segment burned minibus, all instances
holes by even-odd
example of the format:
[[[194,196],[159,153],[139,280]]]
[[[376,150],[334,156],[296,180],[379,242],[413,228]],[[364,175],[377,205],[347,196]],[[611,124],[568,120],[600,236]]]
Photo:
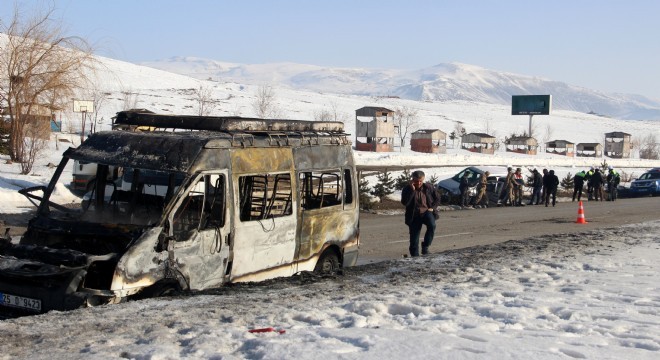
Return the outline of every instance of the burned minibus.
[[[147,132],[110,131],[93,134],[77,148],[67,149],[49,185],[20,190],[39,208],[18,244],[5,239],[0,242],[0,309],[36,313],[118,302],[128,298],[155,296],[172,291],[192,291],[218,287],[226,283],[259,281],[309,271],[328,272],[356,264],[359,244],[359,212],[356,174],[351,145],[341,123],[291,120],[268,120],[231,117],[178,116],[129,111],[117,113],[115,124],[153,127],[159,130]],[[58,205],[50,199],[67,164],[74,161],[97,164],[96,172],[79,203]]]

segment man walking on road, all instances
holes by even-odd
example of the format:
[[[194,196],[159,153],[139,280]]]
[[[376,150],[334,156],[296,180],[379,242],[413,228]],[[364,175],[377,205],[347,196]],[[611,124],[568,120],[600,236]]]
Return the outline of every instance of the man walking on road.
[[[435,213],[437,205],[440,205],[440,199],[433,185],[429,183],[425,183],[425,174],[420,170],[412,172],[412,179],[409,186],[406,186],[402,191],[401,203],[406,207],[405,216],[405,224],[409,226],[410,244],[409,249],[410,255],[414,257],[419,256],[419,238],[423,225],[426,225],[426,230],[422,244],[422,255],[429,254],[429,247],[433,241],[436,225],[436,218],[440,215]]]

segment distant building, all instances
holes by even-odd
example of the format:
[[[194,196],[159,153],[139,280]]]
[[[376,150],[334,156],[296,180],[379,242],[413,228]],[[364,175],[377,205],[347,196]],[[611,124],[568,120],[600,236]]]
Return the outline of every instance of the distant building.
[[[482,133],[469,133],[461,136],[461,148],[469,151],[474,152],[488,154],[494,154],[496,138],[490,135]]]
[[[603,153],[602,150],[602,145],[599,143],[578,143],[576,150],[576,156],[581,157],[601,157]]]
[[[611,132],[605,134],[604,155],[613,158],[629,158],[632,147],[631,138],[631,134],[623,132]]]
[[[55,113],[61,109],[48,105],[34,104],[30,106],[24,104],[21,108],[23,112],[20,116],[20,122],[24,124],[24,130],[29,136],[44,139],[49,139],[51,132],[51,122],[54,122],[56,117]],[[7,126],[9,129],[9,121],[10,115],[7,108],[5,108],[0,112],[0,116],[4,121],[2,126]],[[29,108],[30,113],[26,114]]]
[[[356,149],[362,151],[385,152],[389,152],[393,151],[395,129],[393,116],[395,111],[381,107],[364,107],[356,110]]]
[[[411,133],[411,149],[414,151],[428,153],[446,153],[446,133],[445,133],[438,129],[421,129]]]
[[[545,143],[546,148],[545,151],[547,153],[562,155],[572,157],[575,155],[575,144],[571,142],[564,140],[555,140]]]
[[[529,155],[536,155],[537,153],[538,143],[536,139],[532,137],[523,136],[519,137],[512,137],[508,139],[505,143],[507,152],[512,152]]]

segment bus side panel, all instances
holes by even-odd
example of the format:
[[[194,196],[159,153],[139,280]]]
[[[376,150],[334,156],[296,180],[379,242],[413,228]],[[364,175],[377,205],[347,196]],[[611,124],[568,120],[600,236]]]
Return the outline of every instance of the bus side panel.
[[[294,260],[294,254],[296,246],[296,229],[298,221],[295,210],[289,215],[258,220],[241,221],[240,206],[241,196],[239,186],[241,176],[265,174],[290,174],[292,190],[296,188],[296,180],[294,176],[293,157],[290,148],[246,148],[232,150],[232,182],[234,222],[233,260],[230,280],[234,282],[253,281],[259,281],[276,277],[289,276],[297,272]],[[292,196],[292,210],[297,208],[297,196],[294,190]]]
[[[352,253],[344,261],[344,265],[349,266],[354,265],[357,259],[357,248],[359,244],[359,212],[356,175],[350,146],[317,146],[294,148],[294,156],[297,172],[331,170],[350,171],[350,183],[351,198],[350,203],[346,203],[347,199],[343,198],[343,204],[324,208],[309,210],[298,209],[300,222],[297,231],[298,245],[297,258],[299,271],[313,271],[320,256],[328,246],[337,246],[342,256],[347,252]],[[348,186],[346,179],[343,179],[343,187]],[[298,183],[299,198],[301,189]]]

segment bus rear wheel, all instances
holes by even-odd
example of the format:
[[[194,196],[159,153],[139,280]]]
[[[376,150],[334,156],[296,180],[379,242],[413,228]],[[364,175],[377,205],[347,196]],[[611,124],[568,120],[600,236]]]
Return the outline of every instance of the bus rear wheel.
[[[314,272],[322,274],[336,273],[340,270],[339,258],[334,250],[329,249],[324,252],[319,259],[315,267]]]

